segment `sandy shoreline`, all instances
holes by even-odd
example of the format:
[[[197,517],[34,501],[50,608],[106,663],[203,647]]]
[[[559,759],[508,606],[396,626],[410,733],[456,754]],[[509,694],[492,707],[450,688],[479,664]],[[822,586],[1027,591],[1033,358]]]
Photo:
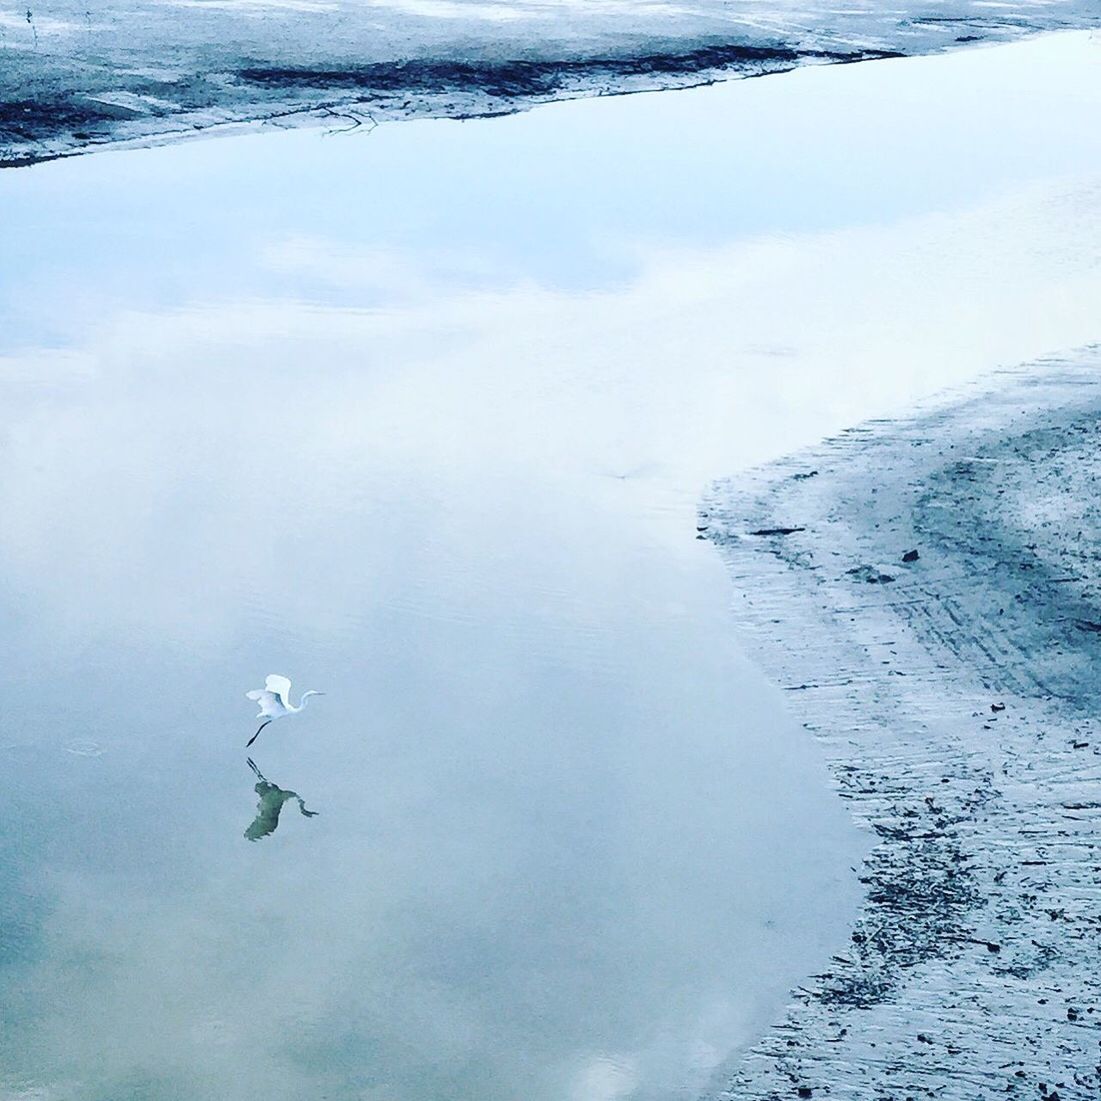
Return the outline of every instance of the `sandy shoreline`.
[[[754,656],[790,694],[791,707],[825,747],[838,792],[876,844],[860,873],[868,893],[849,945],[840,945],[827,970],[797,989],[784,1019],[734,1067],[724,1095],[736,1099],[831,1095],[846,1098],[1097,1097],[1101,1084],[1101,740],[1096,721],[1101,694],[1101,503],[1095,489],[1101,470],[1101,346],[1011,371],[929,405],[905,421],[869,423],[743,479],[714,488],[700,524],[722,553],[737,587],[733,611]]]
[[[511,113],[554,100],[667,89],[786,71],[800,66],[930,54],[980,43],[1006,42],[1048,31],[1097,27],[1101,17],[1087,0],[1064,0],[1040,6],[1021,0],[990,5],[978,0],[910,0],[903,6],[839,8],[819,0],[765,8],[701,0],[671,8],[660,3],[601,7],[591,11],[519,0],[435,0],[429,4],[360,5],[348,0],[126,0],[98,13],[69,0],[53,0],[0,14],[0,167],[25,165],[109,146],[144,146],[260,125],[279,127],[321,126],[338,132],[372,127],[380,121],[419,118],[464,118]]]
[[[209,88],[186,98],[164,99],[165,89],[131,84],[112,73],[76,91],[60,90],[43,98],[0,100],[0,168],[24,166],[110,147],[144,148],[201,136],[230,135],[261,127],[280,129],[315,127],[334,133],[368,132],[380,123],[421,119],[467,120],[510,114],[560,100],[696,87],[719,80],[787,72],[803,64],[843,64],[903,55],[875,49],[803,50],[783,46],[751,47],[727,43],[695,50],[630,57],[569,58],[546,62],[515,60],[470,63],[447,60],[375,63],[327,68],[302,65],[245,65],[234,71],[212,74]]]

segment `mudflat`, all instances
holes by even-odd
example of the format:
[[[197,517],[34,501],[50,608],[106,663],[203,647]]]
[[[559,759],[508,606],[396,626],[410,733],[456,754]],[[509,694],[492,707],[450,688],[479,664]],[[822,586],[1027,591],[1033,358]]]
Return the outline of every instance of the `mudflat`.
[[[756,76],[816,64],[916,55],[1047,31],[1101,26],[1101,12],[1091,0],[1069,0],[1041,5],[1015,0],[994,5],[977,0],[909,0],[899,7],[872,0],[842,7],[815,0],[776,4],[697,0],[673,6],[661,2],[588,5],[480,0],[399,0],[385,5],[341,0],[125,0],[94,10],[74,0],[46,0],[0,13],[0,166],[24,164],[119,143],[144,145],[260,123],[279,127],[320,125],[347,131],[390,119],[499,115],[551,100],[692,85],[732,76]]]
[[[937,399],[908,419],[868,423],[750,476],[714,488],[699,523],[726,559],[738,591],[734,610],[757,658],[787,690],[792,707],[826,748],[839,794],[877,842],[861,873],[867,896],[858,923],[824,970],[798,989],[785,1018],[743,1058],[729,1084],[729,1098],[798,1096],[985,1098],[1002,1097],[1095,1098],[1101,1086],[1098,1043],[1101,1008],[1101,733],[1097,721],[1101,684],[1101,347],[1093,346],[994,376],[965,392]]]

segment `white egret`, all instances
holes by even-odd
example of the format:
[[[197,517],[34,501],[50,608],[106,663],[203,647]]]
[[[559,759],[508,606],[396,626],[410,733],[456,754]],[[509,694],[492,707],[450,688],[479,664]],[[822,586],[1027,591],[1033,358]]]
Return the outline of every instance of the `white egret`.
[[[291,682],[287,677],[270,673],[266,678],[265,688],[246,692],[246,698],[256,701],[259,707],[257,718],[265,719],[245,747],[251,746],[265,726],[276,719],[301,712],[305,707],[310,696],[325,694],[314,690],[309,690],[303,693],[297,707],[292,705],[290,699]]]

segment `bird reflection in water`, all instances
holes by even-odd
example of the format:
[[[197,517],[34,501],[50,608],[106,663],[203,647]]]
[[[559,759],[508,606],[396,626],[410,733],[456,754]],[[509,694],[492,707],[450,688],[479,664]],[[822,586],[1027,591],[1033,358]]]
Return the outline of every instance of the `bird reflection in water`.
[[[243,834],[249,841],[256,841],[273,833],[278,826],[281,812],[285,803],[291,800],[297,801],[301,814],[306,817],[312,817],[319,813],[307,809],[303,800],[296,792],[283,789],[267,780],[261,773],[253,760],[249,758],[247,763],[258,779],[255,790],[259,797],[256,817]]]

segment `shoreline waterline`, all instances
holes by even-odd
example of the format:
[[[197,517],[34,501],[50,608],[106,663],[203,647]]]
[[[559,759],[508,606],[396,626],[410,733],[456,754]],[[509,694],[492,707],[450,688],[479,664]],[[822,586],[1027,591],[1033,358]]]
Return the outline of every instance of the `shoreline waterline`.
[[[825,750],[842,798],[876,845],[860,873],[867,897],[848,944],[839,944],[824,971],[801,983],[785,1017],[730,1069],[722,1097],[766,1097],[794,1088],[861,1098],[893,1093],[971,1101],[1051,1090],[1065,1100],[1088,1101],[1101,1087],[1096,1045],[1101,983],[1095,933],[1101,920],[1097,873],[1101,850],[1101,739],[1097,725],[1101,575],[1091,550],[1101,538],[1096,440],[1101,432],[1101,345],[983,379],[961,392],[932,399],[911,416],[869,423],[712,490],[700,519],[734,579],[734,615],[752,651]]]
[[[271,0],[187,0],[165,5],[130,0],[96,16],[73,0],[53,0],[49,10],[0,17],[0,168],[24,167],[116,147],[138,148],[260,128],[323,127],[334,132],[369,131],[380,123],[430,118],[464,120],[504,115],[559,101],[696,87],[702,84],[788,72],[803,67],[935,55],[1101,25],[1101,16],[1084,0],[1040,6],[1013,0],[992,6],[966,0],[912,1],[903,9],[839,8],[811,0],[768,14],[703,0],[668,9],[663,3],[585,13],[571,4],[566,21],[547,4],[394,0],[383,20],[346,0],[293,3]]]

